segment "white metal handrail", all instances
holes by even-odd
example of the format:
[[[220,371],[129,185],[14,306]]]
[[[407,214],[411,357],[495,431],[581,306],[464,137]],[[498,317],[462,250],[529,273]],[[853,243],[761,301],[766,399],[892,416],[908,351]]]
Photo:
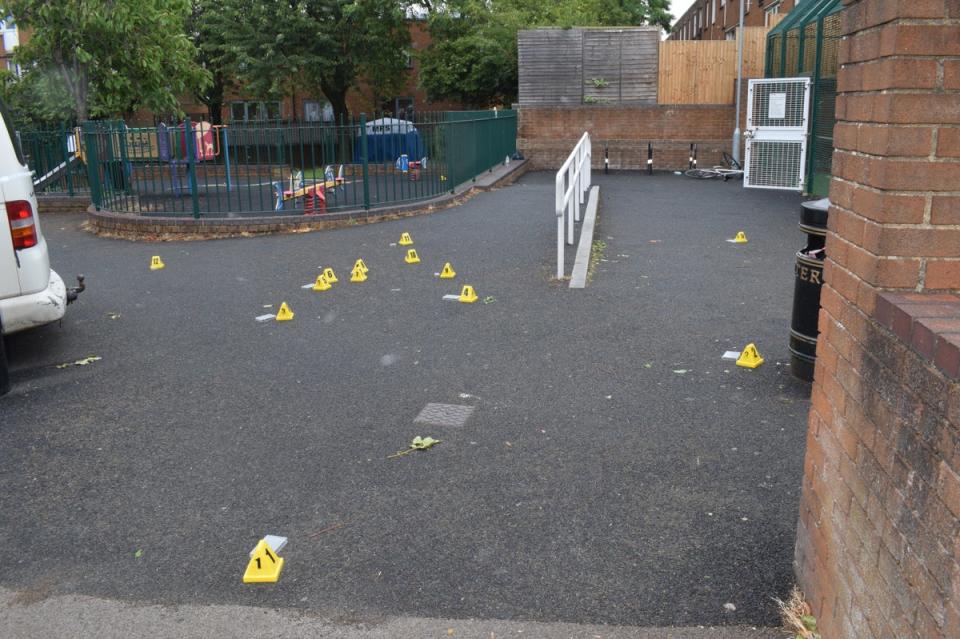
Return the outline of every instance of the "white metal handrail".
[[[585,194],[591,186],[591,167],[592,149],[589,133],[585,132],[557,173],[556,180],[556,191],[555,212],[557,219],[557,278],[561,280],[564,276],[564,230],[566,226],[566,240],[571,246],[574,242],[574,222],[580,222],[581,214],[581,206],[585,200]]]

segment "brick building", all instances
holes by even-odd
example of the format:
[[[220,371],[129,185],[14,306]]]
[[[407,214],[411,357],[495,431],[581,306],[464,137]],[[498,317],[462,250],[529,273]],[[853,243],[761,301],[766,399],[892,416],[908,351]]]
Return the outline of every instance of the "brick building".
[[[368,86],[362,82],[347,94],[347,104],[351,114],[382,112],[402,118],[420,110],[460,110],[464,108],[462,104],[450,101],[428,102],[426,91],[419,86],[419,60],[416,53],[427,48],[432,42],[424,19],[412,19],[407,22],[411,40],[411,52],[405,72],[405,85],[397,95],[377,104]],[[297,119],[311,121],[329,120],[333,118],[332,108],[322,94],[305,93],[289,96],[282,101],[266,100],[259,97],[234,93],[224,100],[222,118],[224,122],[231,122],[270,119]],[[183,108],[187,113],[201,115],[207,108],[194,102],[185,101]]]
[[[814,0],[697,0],[675,23],[668,39],[683,40],[712,40],[735,39],[735,30],[739,22],[739,2],[746,1],[744,26],[771,27],[796,5]]]
[[[833,171],[815,377],[810,411],[795,562],[798,580],[812,605],[823,639],[926,637],[941,639],[960,637],[960,195],[960,0],[843,0]]]

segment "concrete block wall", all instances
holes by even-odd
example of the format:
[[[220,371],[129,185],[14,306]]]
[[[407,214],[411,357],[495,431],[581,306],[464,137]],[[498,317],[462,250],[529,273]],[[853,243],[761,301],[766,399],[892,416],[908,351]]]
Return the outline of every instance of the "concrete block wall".
[[[960,637],[960,295],[960,63],[960,0],[845,0],[831,202],[815,381],[813,386],[795,562],[798,580],[819,619],[823,638]]]

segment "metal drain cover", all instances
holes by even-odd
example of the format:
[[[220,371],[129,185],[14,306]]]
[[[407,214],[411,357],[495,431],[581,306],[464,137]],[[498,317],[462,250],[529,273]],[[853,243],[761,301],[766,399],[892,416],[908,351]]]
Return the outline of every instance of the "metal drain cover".
[[[414,420],[415,423],[423,423],[438,426],[463,427],[473,412],[475,407],[467,405],[457,405],[437,403],[428,403],[421,411]]]

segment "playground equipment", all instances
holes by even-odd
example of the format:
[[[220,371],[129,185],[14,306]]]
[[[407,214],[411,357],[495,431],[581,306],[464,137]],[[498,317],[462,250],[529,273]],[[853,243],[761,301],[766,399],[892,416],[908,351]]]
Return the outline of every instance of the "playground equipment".
[[[171,183],[174,193],[178,195],[191,192],[193,176],[188,172],[188,184],[185,186],[180,183],[179,166],[189,165],[191,161],[200,162],[213,159],[219,156],[221,151],[221,134],[226,148],[227,132],[226,127],[212,125],[204,120],[191,124],[192,136],[187,136],[186,125],[171,126],[161,123],[156,126],[155,151],[151,147],[149,154],[159,158],[161,162],[167,163],[170,169]],[[228,191],[231,187],[229,153],[225,153],[226,182]],[[140,157],[146,157],[146,153],[141,153]],[[148,139],[148,144],[154,141]],[[219,128],[220,135],[216,135]]]
[[[279,180],[272,183],[275,211],[284,210],[288,201],[300,199],[304,199],[304,209],[305,215],[326,212],[326,190],[334,191],[342,189],[345,183],[344,172],[344,167],[341,163],[337,176],[334,174],[333,167],[329,165],[325,168],[323,182],[317,182],[310,184],[305,183],[302,171],[290,175],[288,189],[284,189]]]

